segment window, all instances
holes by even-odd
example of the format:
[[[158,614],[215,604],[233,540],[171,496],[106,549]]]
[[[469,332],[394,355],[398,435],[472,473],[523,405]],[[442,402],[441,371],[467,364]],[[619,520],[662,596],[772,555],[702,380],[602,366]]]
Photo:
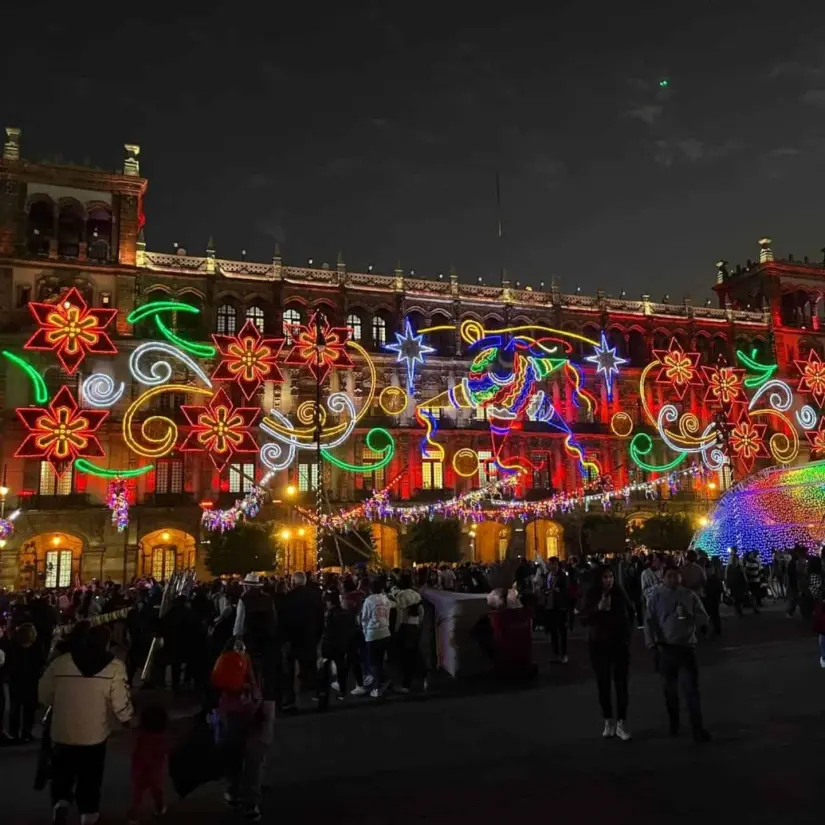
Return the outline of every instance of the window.
[[[45,588],[65,588],[71,586],[72,562],[72,550],[46,551]]]
[[[17,308],[23,308],[27,306],[31,299],[32,290],[30,285],[17,285],[17,295],[16,304]]]
[[[488,421],[488,408],[485,406],[479,406],[474,408],[474,419],[478,421]]]
[[[387,333],[387,324],[385,319],[379,316],[373,316],[373,344],[376,346],[382,346],[386,343]]]
[[[247,463],[233,463],[229,465],[229,493],[241,493],[245,494],[251,492],[255,486],[255,462]]]
[[[236,311],[234,307],[230,305],[225,304],[218,307],[217,318],[217,333],[231,335],[236,333]]]
[[[164,546],[157,546],[152,549],[152,575],[156,580],[161,581],[167,579],[175,571],[176,563],[176,552],[174,547]]]
[[[362,340],[362,322],[360,317],[356,314],[348,314],[346,320],[346,324],[350,331],[350,336],[351,340],[358,341]]]
[[[443,485],[443,462],[438,458],[438,454],[428,450],[424,455],[422,461],[422,483],[423,489],[434,490],[442,489]]]
[[[252,306],[247,309],[246,313],[246,317],[248,320],[252,320],[260,333],[264,333],[265,329],[265,317],[264,312],[259,306]]]
[[[381,490],[385,485],[385,478],[384,469],[383,467],[365,476],[364,481],[364,488],[370,486],[375,491]],[[367,447],[363,447],[362,452],[362,462],[365,464],[370,464],[381,460],[385,454],[372,450]]]
[[[314,463],[301,463],[298,467],[298,488],[299,492],[305,492],[317,489],[318,479],[318,464]]]
[[[480,486],[485,486],[497,480],[498,470],[496,463],[492,458],[491,451],[478,451],[479,465],[478,477]]]
[[[428,413],[431,419],[437,421],[441,421],[442,407],[436,407],[434,408],[422,408],[422,411]]]
[[[284,337],[287,344],[292,344],[293,342],[292,334],[293,330],[292,327],[301,324],[301,315],[299,311],[293,308],[285,310],[282,315]]]
[[[184,469],[183,459],[161,459],[157,461],[155,472],[155,494],[179,494],[183,492]]]
[[[530,459],[534,466],[538,468],[533,470],[532,475],[532,485],[533,489],[550,489],[550,475],[549,454],[542,452],[531,452]]]
[[[58,476],[55,471],[52,465],[49,461],[40,461],[40,470],[39,494],[43,496],[66,496],[71,495],[72,491],[73,472],[72,468],[66,469],[62,475]]]

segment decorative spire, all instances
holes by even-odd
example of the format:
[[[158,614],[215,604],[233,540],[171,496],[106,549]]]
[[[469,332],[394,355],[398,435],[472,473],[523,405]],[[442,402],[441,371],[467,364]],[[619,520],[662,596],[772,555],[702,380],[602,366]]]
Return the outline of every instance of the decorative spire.
[[[20,159],[20,147],[21,129],[16,127],[5,127],[6,139],[3,149],[3,159],[15,161]]]
[[[774,255],[770,246],[772,241],[771,238],[764,237],[759,240],[760,250],[760,257],[759,259],[760,263],[765,263],[774,261]]]
[[[123,174],[127,176],[133,176],[138,177],[140,174],[140,167],[138,158],[140,154],[140,146],[136,144],[125,144],[124,148],[126,152],[126,158],[124,161]]]

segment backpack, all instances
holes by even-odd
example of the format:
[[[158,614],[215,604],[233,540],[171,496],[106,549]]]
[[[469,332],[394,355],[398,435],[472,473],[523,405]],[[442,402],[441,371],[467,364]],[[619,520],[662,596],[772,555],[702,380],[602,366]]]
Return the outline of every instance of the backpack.
[[[211,680],[213,687],[220,691],[232,694],[241,694],[249,680],[250,662],[249,658],[246,654],[233,650],[221,652],[216,662],[211,675]]]

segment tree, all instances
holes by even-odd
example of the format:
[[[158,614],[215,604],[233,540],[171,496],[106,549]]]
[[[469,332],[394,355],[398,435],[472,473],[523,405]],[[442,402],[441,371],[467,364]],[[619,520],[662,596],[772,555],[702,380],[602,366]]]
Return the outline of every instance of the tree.
[[[271,526],[244,522],[234,529],[220,534],[214,534],[206,554],[205,564],[213,576],[233,574],[243,575],[249,572],[274,569],[277,547],[271,535]]]
[[[461,561],[461,554],[459,544],[461,529],[458,520],[453,519],[445,520],[433,520],[426,518],[413,524],[408,532],[403,548],[403,554],[406,559],[421,564],[444,562],[449,563]]]
[[[663,514],[652,516],[640,525],[634,526],[630,533],[631,543],[635,546],[643,546],[654,551],[683,551],[687,549],[693,536],[694,529],[689,518],[681,515],[667,515]]]
[[[626,551],[627,524],[624,517],[607,513],[585,514],[582,523],[582,543],[586,554],[618,554]]]
[[[375,550],[373,540],[373,533],[370,526],[351,531],[329,532],[324,535],[322,541],[322,551],[321,563],[323,568],[340,566],[342,558],[345,567],[353,566],[357,564],[370,564],[375,562]],[[336,549],[336,537],[339,541]],[[339,559],[339,549],[341,554]]]

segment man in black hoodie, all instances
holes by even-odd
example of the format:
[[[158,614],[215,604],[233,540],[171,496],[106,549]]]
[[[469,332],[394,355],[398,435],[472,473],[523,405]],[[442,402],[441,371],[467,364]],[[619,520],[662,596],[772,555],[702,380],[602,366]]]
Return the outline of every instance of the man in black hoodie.
[[[305,573],[298,572],[293,575],[292,582],[293,587],[285,599],[283,622],[288,649],[284,707],[288,708],[295,703],[294,688],[295,664],[299,666],[302,690],[307,691],[315,690],[317,650],[322,633],[324,622],[324,610],[320,590],[315,587],[308,586]]]

